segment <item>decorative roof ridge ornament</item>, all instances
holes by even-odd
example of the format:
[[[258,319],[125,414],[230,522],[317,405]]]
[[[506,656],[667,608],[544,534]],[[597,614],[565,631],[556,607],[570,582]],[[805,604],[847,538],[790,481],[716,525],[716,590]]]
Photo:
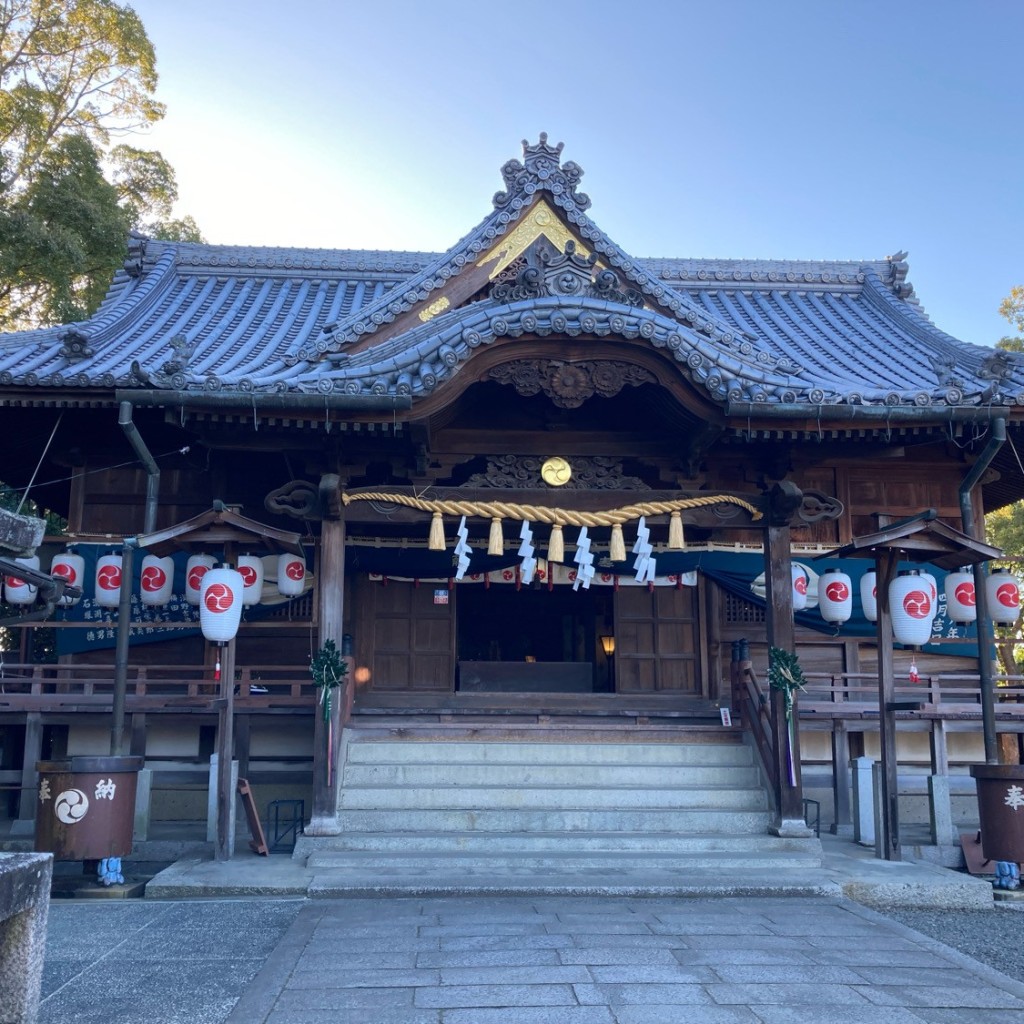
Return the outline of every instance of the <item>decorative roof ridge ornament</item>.
[[[570,199],[577,210],[584,211],[590,207],[592,200],[584,193],[576,191],[584,172],[580,166],[571,160],[561,165],[560,158],[564,143],[560,142],[555,146],[549,145],[547,132],[540,132],[538,143],[531,145],[526,139],[522,140],[523,160],[511,159],[500,168],[507,189],[494,193],[493,204],[496,209],[502,210],[514,204],[515,200],[526,203],[538,189],[544,189],[556,196]]]
[[[76,326],[72,325],[59,336],[62,343],[59,354],[66,359],[68,363],[77,363],[94,356],[94,350],[89,343],[91,340],[91,336]]]

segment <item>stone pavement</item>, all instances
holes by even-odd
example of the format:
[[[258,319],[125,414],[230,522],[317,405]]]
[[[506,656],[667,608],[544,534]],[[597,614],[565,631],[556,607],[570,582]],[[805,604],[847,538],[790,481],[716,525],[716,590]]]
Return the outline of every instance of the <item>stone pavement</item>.
[[[878,1024],[1024,1024],[1024,985],[858,904],[830,898],[669,899],[560,897],[496,898],[476,897],[412,899],[146,901],[54,904],[40,1024],[506,1024]]]

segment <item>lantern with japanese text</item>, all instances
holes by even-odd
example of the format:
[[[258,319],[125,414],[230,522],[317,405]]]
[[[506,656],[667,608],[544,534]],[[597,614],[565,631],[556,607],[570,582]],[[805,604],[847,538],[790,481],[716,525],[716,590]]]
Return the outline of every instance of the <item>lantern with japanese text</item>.
[[[827,622],[837,625],[850,619],[852,612],[852,581],[848,574],[839,569],[826,569],[818,581],[818,607],[823,619]]]
[[[877,622],[877,575],[875,570],[869,570],[863,574],[860,580],[860,597],[864,615],[869,622]]]
[[[799,611],[804,610],[807,606],[807,591],[808,583],[807,576],[802,567],[795,563],[792,566],[792,591],[793,611]]]
[[[119,606],[122,577],[122,557],[117,554],[109,554],[100,557],[97,561],[95,577],[95,602],[99,607],[115,608]]]
[[[71,552],[66,552],[53,556],[50,572],[51,576],[63,578],[69,586],[82,587],[84,582],[85,566],[84,557]],[[81,600],[81,596],[75,598],[63,596],[58,601],[58,607],[71,607],[75,605]]]
[[[1020,609],[1020,587],[1018,579],[1006,569],[995,569],[986,580],[986,594],[989,614],[993,622],[999,624],[1012,624],[1016,622]]]
[[[34,603],[39,588],[21,577],[12,575],[5,578],[4,583],[4,596],[7,603],[24,605]],[[40,561],[37,555],[13,559],[18,564],[36,570],[40,569]]]
[[[279,592],[285,596],[297,596],[302,594],[304,588],[305,572],[305,560],[303,556],[288,553],[280,555],[278,559],[277,584]]]
[[[975,586],[973,573],[964,569],[947,574],[945,582],[945,589],[948,617],[954,622],[961,624],[967,624],[976,621],[977,615]]]
[[[185,588],[185,599],[188,604],[200,607],[202,582],[205,575],[216,563],[212,555],[197,554],[189,557],[186,565]]]
[[[150,606],[162,606],[168,603],[173,592],[174,574],[174,562],[171,556],[160,558],[154,555],[148,554],[143,558],[140,575],[140,598],[143,605]]]
[[[238,570],[244,581],[243,606],[249,606],[257,604],[262,599],[263,583],[263,562],[260,557],[247,554],[238,557]]]
[[[890,584],[889,595],[893,634],[896,641],[908,646],[920,646],[930,641],[932,624],[935,614],[935,605],[931,598],[929,583],[915,570],[901,572]]]
[[[203,635],[207,640],[218,643],[226,643],[234,638],[237,633],[241,614],[244,583],[241,573],[224,565],[207,570],[202,579],[200,598],[200,624]]]

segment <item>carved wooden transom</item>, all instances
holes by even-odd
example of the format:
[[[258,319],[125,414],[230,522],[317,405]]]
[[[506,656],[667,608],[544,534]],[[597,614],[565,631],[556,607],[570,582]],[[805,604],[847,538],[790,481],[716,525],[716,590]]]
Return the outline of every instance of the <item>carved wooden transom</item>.
[[[569,409],[576,408],[595,395],[605,398],[616,396],[625,386],[638,386],[645,383],[656,383],[656,377],[648,370],[626,362],[600,361],[567,362],[549,359],[513,361],[491,369],[489,378],[499,383],[512,385],[521,396],[528,397],[543,392],[557,407]]]

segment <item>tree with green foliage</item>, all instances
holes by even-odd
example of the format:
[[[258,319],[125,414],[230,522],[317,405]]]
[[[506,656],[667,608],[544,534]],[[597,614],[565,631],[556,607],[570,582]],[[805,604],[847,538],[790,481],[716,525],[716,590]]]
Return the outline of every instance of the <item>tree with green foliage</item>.
[[[0,331],[86,318],[95,309],[124,255],[127,235],[131,228],[160,237],[202,240],[191,217],[172,221],[169,216],[178,191],[173,169],[160,154],[112,141],[161,119],[165,109],[153,96],[157,83],[155,51],[138,16],[130,6],[109,0],[0,0]]]
[[[1000,313],[1018,332],[1017,336],[1005,336],[997,343],[996,347],[1008,351],[1024,352],[1024,286],[1016,286],[1011,289],[1010,294],[1004,298],[999,308]]]
[[[991,543],[1003,549],[1005,555],[999,564],[1011,570],[1019,577],[1024,576],[1024,502],[1019,501],[985,515],[987,536]],[[1024,352],[1024,286],[1015,286],[1000,305],[999,312],[1019,332],[1017,336],[1005,336],[995,345],[999,349],[1016,352]],[[996,629],[1002,636],[998,638],[998,650],[1004,671],[1010,674],[1021,671],[1024,651],[1020,649],[1020,643],[1022,623],[1020,617],[1015,625]]]

